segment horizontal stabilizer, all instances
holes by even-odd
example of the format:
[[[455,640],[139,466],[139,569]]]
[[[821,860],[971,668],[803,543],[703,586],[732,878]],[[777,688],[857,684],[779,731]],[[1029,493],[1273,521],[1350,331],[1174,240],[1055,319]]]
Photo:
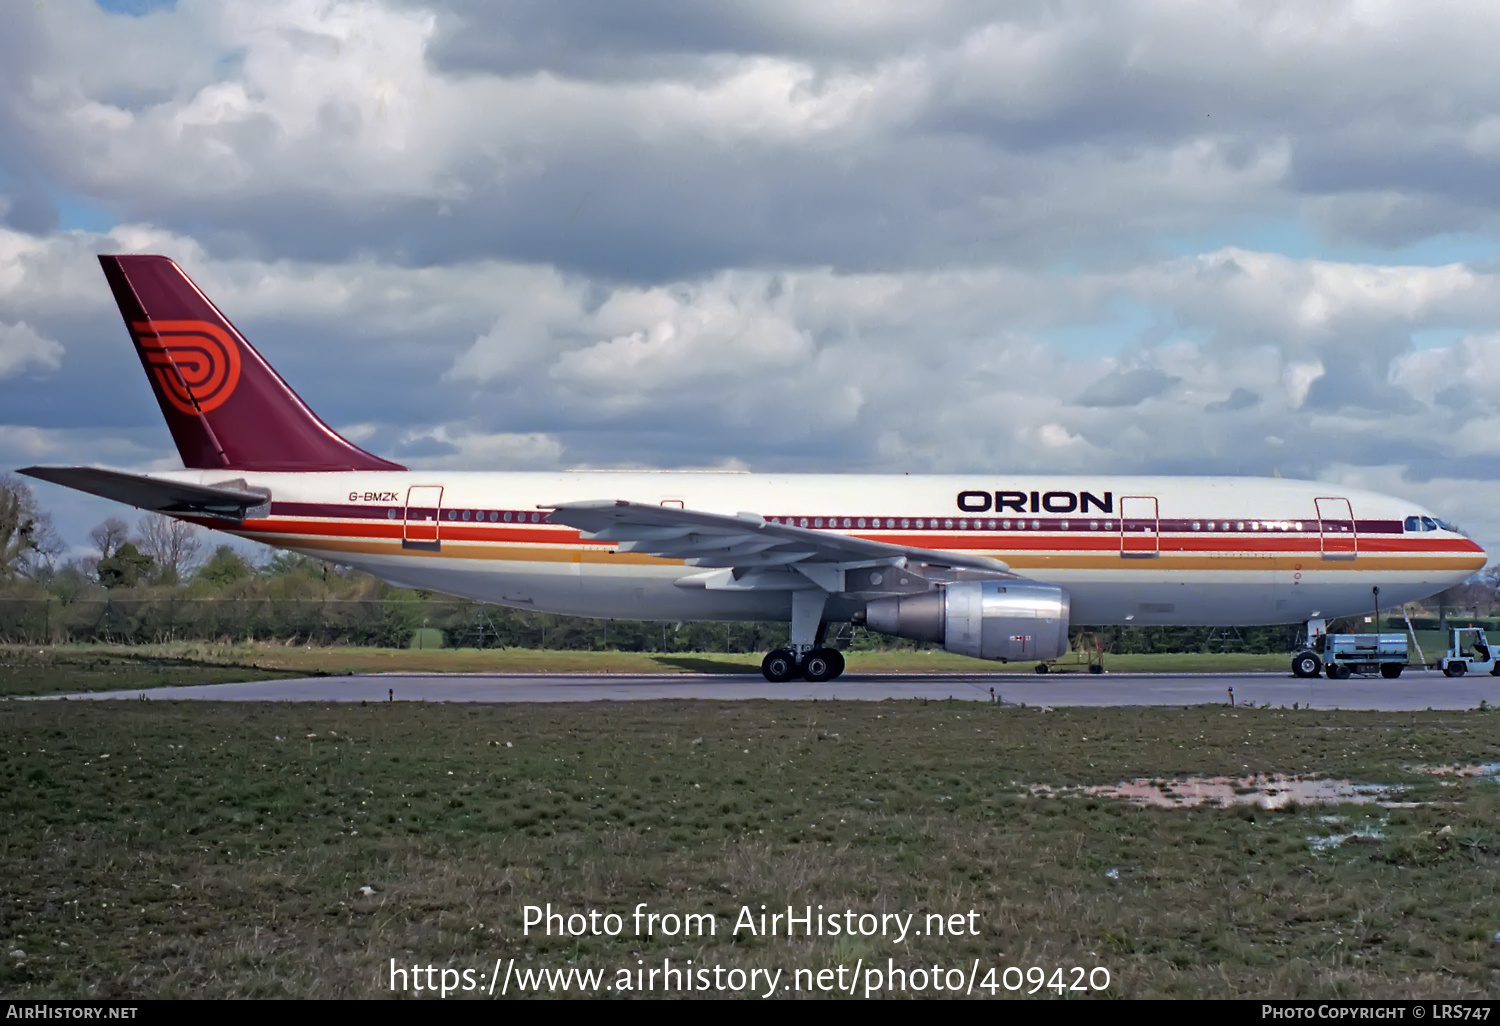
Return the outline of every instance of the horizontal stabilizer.
[[[21,474],[120,502],[145,510],[166,514],[211,516],[236,521],[262,516],[269,512],[270,496],[264,489],[252,490],[239,480],[208,486],[188,484],[93,467],[30,467],[19,470]]]

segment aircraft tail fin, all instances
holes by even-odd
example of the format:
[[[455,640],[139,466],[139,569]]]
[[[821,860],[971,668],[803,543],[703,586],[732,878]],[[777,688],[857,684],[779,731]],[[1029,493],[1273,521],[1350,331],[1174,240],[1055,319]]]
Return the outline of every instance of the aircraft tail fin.
[[[159,255],[102,255],[99,260],[185,466],[194,469],[234,469],[278,471],[401,470],[407,469],[364,451],[326,426],[173,261]]]

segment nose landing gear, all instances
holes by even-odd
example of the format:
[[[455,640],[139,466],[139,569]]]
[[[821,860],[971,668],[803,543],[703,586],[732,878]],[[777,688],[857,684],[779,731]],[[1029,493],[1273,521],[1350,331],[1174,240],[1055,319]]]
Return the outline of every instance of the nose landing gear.
[[[1293,657],[1292,664],[1292,669],[1295,676],[1301,678],[1314,678],[1318,676],[1322,667],[1321,660],[1313,651],[1302,651]]]

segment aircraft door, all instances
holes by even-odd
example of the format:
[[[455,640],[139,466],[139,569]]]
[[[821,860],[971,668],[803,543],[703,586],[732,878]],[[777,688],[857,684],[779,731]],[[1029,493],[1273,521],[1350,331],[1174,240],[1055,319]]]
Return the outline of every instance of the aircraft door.
[[[1124,496],[1120,501],[1121,555],[1127,557],[1156,557],[1160,553],[1158,499],[1153,496]]]
[[[1321,553],[1323,559],[1356,559],[1358,546],[1356,524],[1349,499],[1340,497],[1319,497],[1314,500],[1319,522]]]
[[[433,551],[440,551],[440,525],[442,486],[413,486],[408,489],[402,542],[403,548]]]

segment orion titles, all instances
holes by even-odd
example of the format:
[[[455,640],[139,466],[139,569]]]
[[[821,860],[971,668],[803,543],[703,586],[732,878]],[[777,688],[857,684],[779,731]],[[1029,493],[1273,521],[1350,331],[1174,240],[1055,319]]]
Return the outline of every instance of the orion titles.
[[[1110,515],[1114,512],[1114,499],[1111,490],[1096,494],[1089,491],[997,491],[967,490],[958,493],[956,499],[958,510],[967,513],[1005,512],[1026,513],[1044,512],[1060,514],[1073,513],[1088,514],[1091,510]]]

